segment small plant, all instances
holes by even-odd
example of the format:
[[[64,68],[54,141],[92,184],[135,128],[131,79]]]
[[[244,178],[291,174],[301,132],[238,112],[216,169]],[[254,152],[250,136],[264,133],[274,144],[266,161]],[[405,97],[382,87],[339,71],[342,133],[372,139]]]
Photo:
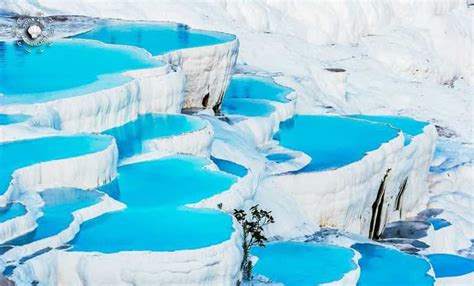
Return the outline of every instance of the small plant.
[[[263,227],[272,223],[274,223],[274,219],[271,214],[271,211],[260,209],[255,205],[249,209],[249,215],[245,210],[239,209],[241,210],[234,209],[234,216],[243,229],[243,259],[241,265],[241,270],[243,274],[243,280],[247,281],[252,279],[252,263],[249,259],[250,249],[255,246],[265,247],[265,243],[269,240],[265,236]]]

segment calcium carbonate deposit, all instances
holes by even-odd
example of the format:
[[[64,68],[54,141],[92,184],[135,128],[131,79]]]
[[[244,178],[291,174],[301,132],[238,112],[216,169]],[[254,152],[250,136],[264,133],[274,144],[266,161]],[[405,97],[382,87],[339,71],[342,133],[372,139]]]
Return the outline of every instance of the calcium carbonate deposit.
[[[0,1],[0,225],[0,284],[17,285],[471,285],[474,280],[474,225],[472,104],[474,95],[472,22],[474,7],[466,0],[382,1],[345,0],[341,1],[209,1],[15,0]],[[248,251],[254,272],[250,281],[243,281],[243,229],[233,215],[235,209],[248,209],[255,205],[271,212],[275,222],[262,229],[269,241],[265,247],[254,247]],[[22,15],[43,15],[31,30],[33,42],[55,29],[51,43],[36,49],[18,45],[14,34]]]

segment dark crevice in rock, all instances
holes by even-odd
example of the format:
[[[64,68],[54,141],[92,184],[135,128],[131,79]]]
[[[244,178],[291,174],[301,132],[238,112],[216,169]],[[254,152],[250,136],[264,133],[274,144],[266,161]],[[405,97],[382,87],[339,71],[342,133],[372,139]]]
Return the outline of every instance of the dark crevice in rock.
[[[408,176],[407,178],[405,178],[405,179],[400,186],[400,190],[398,194],[397,195],[395,202],[395,210],[400,211],[400,217],[401,215],[401,201],[407,185],[408,180]]]
[[[326,68],[327,71],[341,73],[339,72],[344,72],[347,70],[340,68]]]
[[[380,186],[378,190],[377,196],[372,206],[372,215],[370,225],[369,234],[369,238],[372,239],[378,239],[380,235],[381,231],[380,231],[382,220],[382,215],[383,205],[385,193],[386,183],[386,179],[391,169],[388,169],[381,182]]]
[[[202,102],[202,106],[205,108],[209,107],[208,106],[210,94],[208,93],[203,97]]]
[[[222,91],[219,97],[217,102],[216,103],[213,107],[213,110],[215,114],[220,114],[220,110],[222,102],[224,98],[224,91]]]

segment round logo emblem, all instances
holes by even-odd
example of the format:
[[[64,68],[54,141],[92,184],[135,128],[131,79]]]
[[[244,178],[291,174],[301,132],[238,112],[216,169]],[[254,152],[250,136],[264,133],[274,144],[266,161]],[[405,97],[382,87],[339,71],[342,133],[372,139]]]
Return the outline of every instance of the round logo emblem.
[[[50,18],[39,16],[22,16],[17,19],[17,25],[13,32],[16,40],[17,45],[24,47],[26,51],[31,52],[35,51],[38,52],[43,52],[45,47],[52,44],[51,39],[54,34],[52,27]]]

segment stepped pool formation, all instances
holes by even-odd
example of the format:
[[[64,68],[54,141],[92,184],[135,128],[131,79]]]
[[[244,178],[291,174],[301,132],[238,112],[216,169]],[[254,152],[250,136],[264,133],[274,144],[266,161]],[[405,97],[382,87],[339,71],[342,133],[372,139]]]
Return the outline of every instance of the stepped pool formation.
[[[161,140],[182,135],[187,133],[198,132],[205,129],[207,126],[206,122],[198,118],[184,115],[162,114],[148,114],[140,116],[135,120],[129,122],[124,125],[104,131],[103,134],[110,135],[114,137],[117,143],[120,159],[153,151],[153,144]],[[154,144],[159,146],[161,144]],[[195,136],[192,137],[196,140]],[[196,144],[199,142],[193,142]]]
[[[25,206],[19,203],[11,203],[1,208],[0,209],[0,223],[2,223],[14,218],[17,217],[21,216],[27,213]]]
[[[56,136],[51,136],[35,139],[30,139],[0,144],[0,157],[3,167],[0,172],[0,194],[2,197],[6,196],[8,191],[12,189],[11,180],[14,179],[14,172],[19,169],[40,163],[83,156],[87,154],[95,153],[106,150],[108,147],[113,146],[113,141],[111,136],[103,136],[84,134],[86,135]]]
[[[356,244],[351,247],[360,252],[361,256],[359,263],[361,273],[357,285],[385,285],[389,284],[400,285],[433,285],[434,279],[427,273],[430,269],[430,265],[425,259],[411,255],[405,254],[399,251],[372,244]]]
[[[109,46],[96,42],[60,40],[48,48],[48,52],[38,53],[29,53],[13,42],[0,42],[0,57],[2,64],[0,68],[0,76],[2,80],[0,91],[4,96],[0,98],[0,104],[27,103],[44,102],[66,97],[71,97],[89,93],[123,84],[132,79],[121,74],[128,70],[143,69],[163,66],[165,64],[147,57],[143,52],[118,46]],[[22,78],[22,84],[18,84],[17,79]]]
[[[74,36],[74,38],[97,40],[108,44],[132,46],[140,47],[148,51],[153,56],[161,55],[176,50],[193,48],[197,47],[218,45],[232,40],[236,37],[232,35],[207,31],[195,30],[184,24],[143,22],[109,21],[99,21],[96,28],[81,34]]]
[[[231,216],[214,211],[186,209],[184,205],[198,202],[228,189],[235,181],[232,176],[212,171],[205,170],[205,160],[189,157],[181,157],[177,156],[126,165],[119,167],[118,189],[118,199],[128,207],[121,211],[107,214],[84,223],[79,234],[73,242],[72,251],[92,251],[106,253],[110,253],[122,251],[171,251],[200,248],[217,244],[229,239],[233,231]]]
[[[427,122],[418,121],[411,118],[400,116],[381,116],[359,115],[352,115],[349,117],[353,118],[364,119],[369,121],[383,123],[401,130],[404,134],[405,140],[405,145],[408,145],[413,137],[422,134],[424,127],[428,126]]]
[[[360,160],[369,152],[376,150],[384,143],[388,142],[398,136],[398,131],[394,129],[378,124],[341,117],[335,116],[315,116],[299,115],[280,124],[280,130],[275,136],[282,146],[291,149],[302,151],[307,154],[312,158],[311,163],[297,172],[311,172],[329,170],[338,168]],[[311,134],[307,133],[311,130]]]
[[[434,269],[435,277],[439,278],[448,277],[453,277],[465,275],[474,272],[474,260],[472,259],[454,255],[446,254],[432,254],[428,255],[428,259]]]
[[[292,242],[278,242],[269,244],[263,248],[259,247],[252,249],[252,254],[259,257],[254,269],[255,273],[269,278],[274,282],[290,286],[319,285],[340,280],[346,275],[352,271],[356,270],[356,266],[353,260],[354,254],[352,250],[341,247],[323,244],[315,244]],[[351,282],[346,280],[346,283]]]
[[[90,31],[74,36],[77,38],[98,40],[109,44],[133,46],[143,48],[154,57],[169,63],[173,66],[180,66],[186,78],[185,92],[186,96],[183,107],[188,108],[199,107],[219,109],[223,94],[228,84],[232,68],[235,64],[238,51],[238,42],[235,36],[230,34],[190,29],[188,25],[168,23],[113,21],[114,20],[98,21],[95,28]],[[203,65],[200,70],[196,70],[196,65]],[[206,62],[201,61],[203,57],[207,57]]]
[[[0,125],[6,125],[18,123],[23,122],[31,118],[31,116],[19,114],[0,114]]]
[[[426,206],[427,177],[436,139],[436,130],[431,124],[400,116],[376,115],[321,115],[296,113],[297,91],[277,83],[281,78],[249,75],[245,67],[239,68],[245,75],[234,74],[240,42],[235,35],[193,29],[184,24],[88,18],[90,30],[73,30],[66,39],[58,39],[42,53],[29,54],[12,42],[0,41],[0,109],[0,267],[4,276],[19,285],[233,285],[242,283],[243,230],[232,214],[235,209],[246,209],[257,204],[272,211],[276,223],[264,230],[272,241],[265,247],[253,247],[255,281],[281,283],[285,285],[318,285],[328,283],[376,285],[393,283],[407,285],[432,285],[437,278],[464,277],[472,274],[471,259],[428,253],[424,256],[409,255],[390,248],[368,243],[369,239],[378,239],[387,223],[410,217]],[[430,222],[435,230],[450,227],[449,221],[435,219]],[[336,239],[326,240],[325,228],[337,229]],[[404,276],[393,265],[402,266]]]
[[[37,225],[32,232],[27,233],[27,234],[6,243],[4,244],[11,246],[20,246],[32,243],[36,241],[57,235],[59,233],[68,227],[73,222],[73,212],[90,206],[96,204],[100,201],[102,194],[97,192],[70,188],[60,188],[56,189],[49,189],[40,193],[41,198],[45,204],[41,208],[42,216],[37,219]]]

